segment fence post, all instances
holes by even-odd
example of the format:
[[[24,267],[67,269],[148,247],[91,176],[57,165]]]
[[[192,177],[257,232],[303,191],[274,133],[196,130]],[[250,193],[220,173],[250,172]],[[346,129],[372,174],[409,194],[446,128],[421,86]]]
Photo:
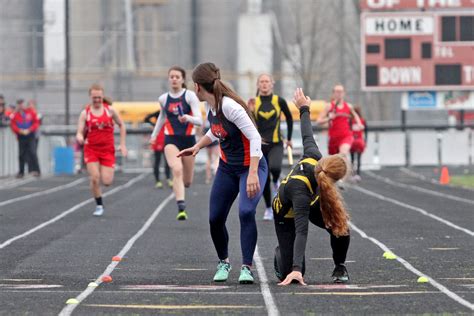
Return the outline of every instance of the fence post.
[[[468,128],[469,133],[468,134],[468,156],[469,166],[472,166],[474,157],[473,156],[474,149],[473,148],[473,130],[472,128]]]
[[[437,145],[438,163],[439,167],[442,167],[442,135],[441,131],[438,131],[437,136]]]

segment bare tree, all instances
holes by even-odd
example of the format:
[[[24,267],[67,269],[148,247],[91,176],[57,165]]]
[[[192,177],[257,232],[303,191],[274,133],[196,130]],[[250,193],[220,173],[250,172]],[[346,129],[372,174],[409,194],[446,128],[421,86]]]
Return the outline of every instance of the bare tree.
[[[331,46],[332,40],[330,33],[330,25],[325,17],[324,12],[328,7],[319,1],[294,0],[290,2],[285,1],[285,12],[289,14],[290,24],[280,25],[278,21],[274,20],[274,31],[278,49],[278,53],[282,55],[284,60],[290,65],[294,78],[298,85],[302,86],[308,95],[314,96],[318,96],[322,94],[322,88],[332,70]]]

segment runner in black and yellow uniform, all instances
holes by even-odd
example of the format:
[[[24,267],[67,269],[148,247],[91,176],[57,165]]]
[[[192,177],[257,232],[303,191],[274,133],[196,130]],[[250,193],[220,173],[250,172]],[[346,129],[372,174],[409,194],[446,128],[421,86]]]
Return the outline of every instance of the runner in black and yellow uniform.
[[[282,281],[280,285],[286,285],[295,280],[304,285],[304,257],[307,238],[309,220],[315,225],[327,230],[330,234],[334,262],[336,267],[333,272],[333,281],[339,283],[347,282],[350,278],[344,265],[350,241],[348,222],[349,217],[334,182],[345,176],[347,169],[347,163],[341,155],[328,156],[323,158],[313,137],[309,107],[311,100],[303,94],[302,89],[297,89],[295,93],[295,104],[300,110],[302,140],[303,138],[304,153],[302,158],[293,168],[282,182],[273,201],[274,220],[278,243],[275,253],[275,270],[277,277]]]
[[[255,100],[255,104],[254,113],[256,120],[258,130],[262,137],[262,151],[269,167],[269,173],[263,194],[266,206],[264,220],[273,220],[273,213],[271,207],[271,183],[272,181],[276,192],[282,167],[283,153],[283,140],[280,129],[281,113],[285,115],[287,126],[287,136],[286,145],[292,147],[291,139],[292,135],[293,123],[292,117],[286,101],[273,93],[273,78],[267,74],[263,74],[258,77],[257,83],[258,91],[258,95]],[[270,173],[272,178],[270,182]]]

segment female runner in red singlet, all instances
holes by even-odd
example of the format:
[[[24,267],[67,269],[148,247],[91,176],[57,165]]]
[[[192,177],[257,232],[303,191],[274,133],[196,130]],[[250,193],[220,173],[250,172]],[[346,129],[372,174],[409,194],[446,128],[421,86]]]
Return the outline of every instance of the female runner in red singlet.
[[[114,121],[120,128],[120,149],[123,156],[127,156],[127,151],[125,143],[126,133],[126,128],[118,114],[104,99],[104,90],[102,86],[95,84],[88,90],[92,102],[80,113],[76,138],[79,144],[84,145],[84,159],[90,178],[90,185],[92,193],[96,201],[96,208],[93,215],[98,216],[102,216],[104,211],[100,184],[107,186],[111,185],[114,177],[115,159],[114,130]]]
[[[323,124],[329,121],[329,125],[328,136],[329,134],[328,151],[329,155],[337,154],[339,153],[344,154],[348,159],[353,140],[352,130],[350,120],[353,118],[356,124],[362,126],[360,119],[356,112],[354,111],[353,106],[344,100],[345,93],[343,85],[338,84],[334,86],[333,90],[332,101],[326,105],[318,120],[318,124]]]

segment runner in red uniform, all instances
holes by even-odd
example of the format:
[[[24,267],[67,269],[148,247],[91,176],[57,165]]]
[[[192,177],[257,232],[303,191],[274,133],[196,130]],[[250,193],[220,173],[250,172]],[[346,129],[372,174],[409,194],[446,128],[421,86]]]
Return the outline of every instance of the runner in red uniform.
[[[353,177],[353,180],[357,182],[361,180],[360,174],[361,158],[366,146],[367,136],[367,126],[365,121],[361,114],[361,106],[355,106],[354,110],[358,115],[362,124],[362,128],[354,122],[352,122],[353,141],[351,149],[351,162],[356,173]]]
[[[111,185],[114,177],[115,159],[114,130],[114,121],[120,128],[120,149],[123,156],[127,156],[127,151],[125,143],[126,133],[126,128],[118,114],[111,106],[104,101],[104,90],[102,86],[94,83],[89,90],[89,94],[91,98],[91,103],[80,113],[76,138],[79,144],[84,145],[84,159],[90,178],[90,185],[92,193],[96,201],[96,209],[93,215],[100,216],[104,213],[100,184],[107,186]]]
[[[356,124],[361,125],[359,117],[351,105],[344,100],[345,93],[343,85],[336,85],[333,89],[332,101],[326,105],[326,106],[317,122],[321,124],[329,122],[329,128],[328,132],[329,136],[328,147],[328,151],[329,155],[341,153],[348,157],[353,142],[353,138],[350,121],[353,118]]]

